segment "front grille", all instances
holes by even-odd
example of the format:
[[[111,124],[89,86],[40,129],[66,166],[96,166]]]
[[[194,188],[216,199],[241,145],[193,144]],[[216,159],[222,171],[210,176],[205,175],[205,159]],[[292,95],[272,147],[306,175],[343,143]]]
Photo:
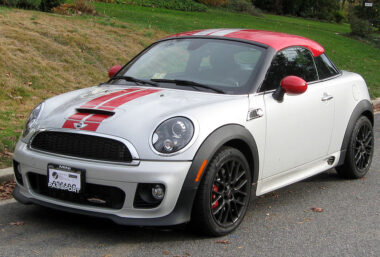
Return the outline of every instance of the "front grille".
[[[47,186],[47,176],[35,173],[29,172],[28,177],[29,182],[33,191],[38,194],[73,203],[83,204],[83,205],[100,207],[114,209],[122,209],[125,199],[125,195],[124,191],[116,187],[115,187],[86,183],[83,190],[83,193],[75,193],[56,189],[52,189]],[[87,200],[89,199],[99,199],[105,202],[102,203]]]
[[[130,162],[133,160],[130,152],[126,145],[116,140],[97,136],[73,133],[48,131],[44,131],[37,134],[33,139],[31,145],[32,149],[58,154],[82,158],[106,161],[119,162]]]

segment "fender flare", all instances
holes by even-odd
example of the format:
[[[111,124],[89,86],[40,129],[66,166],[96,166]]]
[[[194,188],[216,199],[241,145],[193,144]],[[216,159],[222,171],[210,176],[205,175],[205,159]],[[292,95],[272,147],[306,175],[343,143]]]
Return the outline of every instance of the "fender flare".
[[[162,217],[159,224],[179,224],[187,222],[191,219],[193,203],[196,195],[198,187],[202,177],[196,183],[195,179],[204,160],[210,160],[219,148],[232,140],[239,140],[244,141],[247,146],[248,146],[251,153],[252,164],[251,171],[253,173],[253,177],[252,181],[256,187],[259,168],[259,157],[256,143],[250,132],[243,126],[235,124],[229,124],[218,128],[211,133],[203,142],[197,151],[190,167],[173,211],[168,216]],[[203,177],[207,168],[207,164],[202,174]]]
[[[342,165],[344,163],[348,146],[350,141],[351,135],[356,122],[359,118],[361,116],[366,112],[370,112],[372,116],[373,117],[369,117],[370,121],[374,124],[374,121],[373,114],[374,116],[372,103],[368,100],[364,99],[366,100],[361,100],[355,107],[350,117],[345,133],[341,148],[341,153],[339,161],[337,165],[338,166]]]
[[[198,188],[199,183],[202,179],[209,162],[218,150],[224,145],[229,142],[233,140],[239,140],[245,142],[249,148],[250,156],[247,156],[248,162],[250,158],[251,160],[250,165],[253,183],[257,182],[259,167],[259,156],[256,142],[251,133],[244,127],[240,125],[234,124],[229,124],[218,128],[211,133],[204,141],[198,150],[194,158],[191,166],[186,177],[184,184],[187,187]],[[203,172],[200,177],[199,182],[195,182],[196,177],[201,166],[204,160],[208,160]]]

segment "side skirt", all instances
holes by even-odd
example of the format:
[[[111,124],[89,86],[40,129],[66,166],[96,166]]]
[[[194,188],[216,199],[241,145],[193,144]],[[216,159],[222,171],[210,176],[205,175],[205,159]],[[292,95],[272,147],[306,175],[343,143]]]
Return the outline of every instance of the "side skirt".
[[[338,164],[341,152],[340,151],[317,160],[292,169],[258,181],[256,195],[259,196],[278,189],[297,182],[305,179],[333,168]],[[336,158],[332,164],[328,164],[327,161],[332,156]]]

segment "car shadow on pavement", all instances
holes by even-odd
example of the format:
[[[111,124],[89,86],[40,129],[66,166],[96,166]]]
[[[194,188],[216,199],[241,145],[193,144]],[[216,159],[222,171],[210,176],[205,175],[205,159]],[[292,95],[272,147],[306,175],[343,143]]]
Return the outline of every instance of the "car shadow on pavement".
[[[128,243],[140,243],[153,242],[157,243],[169,241],[182,241],[207,239],[208,238],[196,233],[188,228],[191,226],[159,227],[143,227],[123,226],[114,223],[110,220],[63,212],[35,205],[24,206],[18,203],[12,203],[9,212],[14,215],[10,221],[18,220],[25,222],[25,229],[29,229],[38,230],[32,232],[43,233],[55,233],[60,234],[64,237],[74,237],[78,239],[78,244],[83,240],[87,242],[94,242],[99,245],[103,244],[110,245]],[[246,218],[242,225],[246,222],[251,223],[251,219],[257,217],[265,217],[269,207],[274,211],[281,213],[282,208],[301,208],[297,205],[306,199],[312,199],[316,197],[324,190],[331,191],[349,181],[339,178],[334,169],[331,170],[294,184],[259,197],[252,197]],[[59,246],[61,243],[57,237],[57,240],[49,241],[50,244]]]

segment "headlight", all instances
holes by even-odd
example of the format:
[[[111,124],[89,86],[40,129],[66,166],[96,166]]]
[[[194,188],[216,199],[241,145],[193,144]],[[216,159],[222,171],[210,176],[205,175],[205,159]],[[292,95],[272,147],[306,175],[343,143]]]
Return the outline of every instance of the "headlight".
[[[175,117],[167,120],[161,123],[157,128],[153,134],[152,138],[152,142],[153,146],[157,151],[161,153],[168,154],[174,153],[180,150],[186,146],[191,140],[193,136],[194,132],[194,126],[192,122],[188,119],[183,117]]]
[[[41,113],[41,111],[43,107],[44,103],[43,102],[37,106],[31,113],[26,123],[25,128],[22,134],[22,137],[25,137],[30,133],[31,129],[35,126],[38,119]]]

